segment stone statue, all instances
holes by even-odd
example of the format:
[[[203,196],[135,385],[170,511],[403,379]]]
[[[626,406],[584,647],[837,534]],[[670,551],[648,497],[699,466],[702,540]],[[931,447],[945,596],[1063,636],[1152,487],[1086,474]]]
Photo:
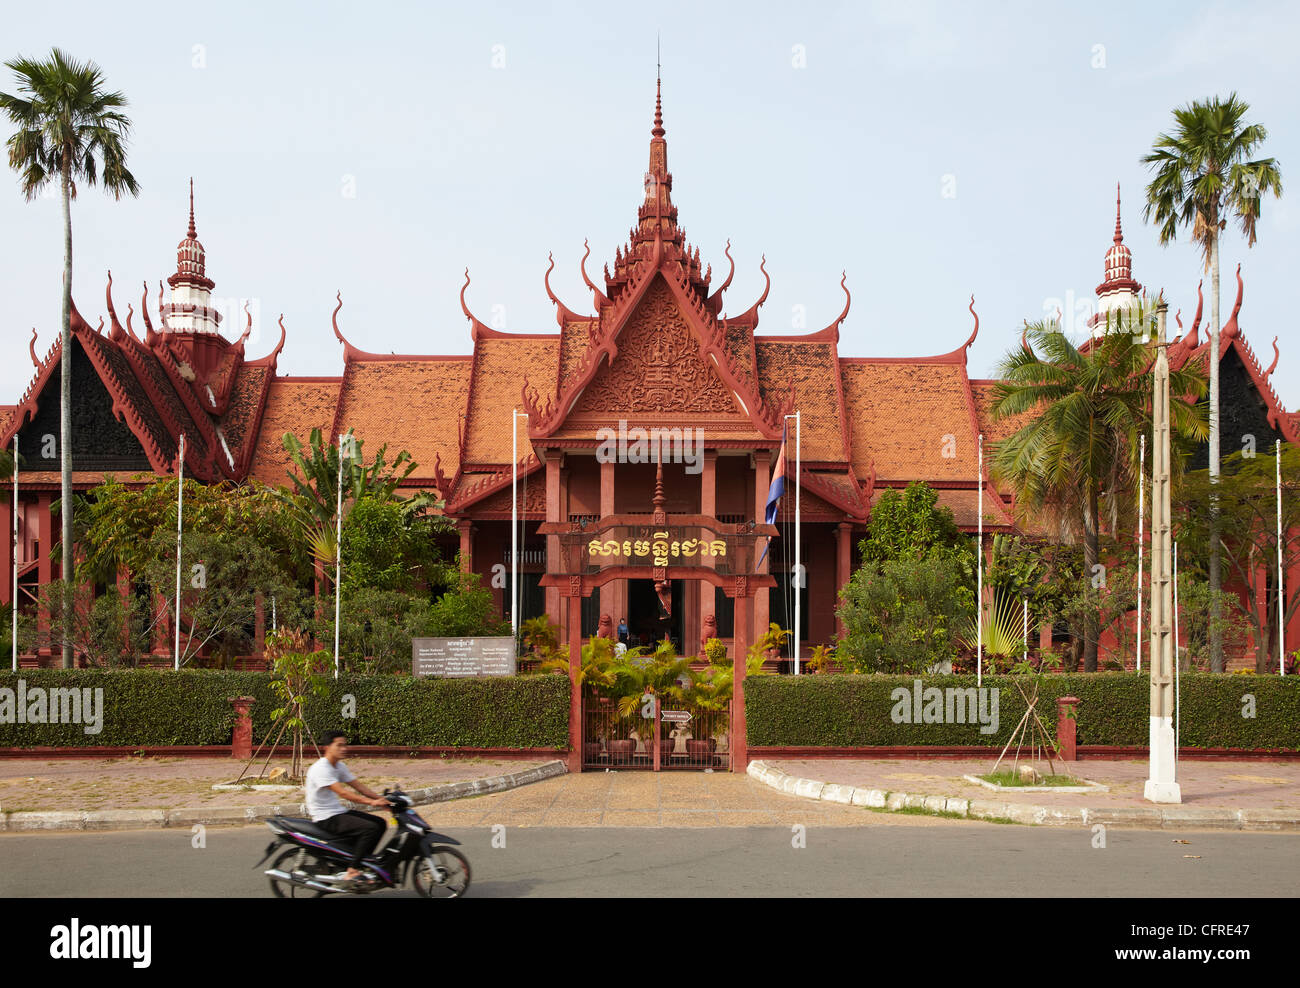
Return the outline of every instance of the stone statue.
[[[602,614],[599,620],[596,637],[614,640],[616,638],[614,625],[609,614]]]
[[[706,614],[703,620],[702,629],[702,636],[700,642],[701,653],[703,653],[707,645],[709,639],[718,637],[718,628],[715,614]]]

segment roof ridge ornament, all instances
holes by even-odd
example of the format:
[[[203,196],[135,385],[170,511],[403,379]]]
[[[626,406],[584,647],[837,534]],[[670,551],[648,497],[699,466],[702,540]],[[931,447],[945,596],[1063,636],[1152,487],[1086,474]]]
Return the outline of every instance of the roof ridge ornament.
[[[29,341],[29,352],[33,365],[38,372],[43,369],[43,364],[38,358],[35,351],[35,344],[38,334],[36,328],[33,326],[31,339]]]
[[[584,244],[585,252],[580,263],[580,269],[585,284],[593,293],[596,297],[598,306],[610,304],[610,301],[589,278],[585,268],[586,261],[591,252],[588,241],[585,237]]]
[[[1274,358],[1268,369],[1264,371],[1264,379],[1267,381],[1276,368],[1280,357],[1280,353],[1277,345],[1279,337],[1275,336],[1272,342],[1274,353]]]

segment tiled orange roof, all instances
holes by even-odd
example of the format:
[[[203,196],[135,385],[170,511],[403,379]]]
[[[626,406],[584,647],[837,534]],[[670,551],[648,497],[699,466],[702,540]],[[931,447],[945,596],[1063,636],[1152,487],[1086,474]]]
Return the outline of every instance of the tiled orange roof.
[[[755,343],[760,380],[764,399],[774,404],[779,403],[779,396],[792,380],[796,395],[796,407],[801,413],[801,450],[804,461],[847,462],[849,457],[843,441],[842,410],[838,377],[838,362],[834,342],[766,341],[759,337]]]
[[[868,477],[874,464],[877,480],[974,481],[977,475],[978,449],[964,365],[953,362],[921,362],[841,359],[844,399],[849,424],[852,466],[859,476]]]
[[[998,442],[1014,434],[1034,419],[1034,411],[1028,411],[1012,416],[1001,418],[994,414],[993,408],[996,398],[995,391],[999,382],[992,380],[972,380],[971,387],[980,428],[985,435],[986,453],[988,444]]]
[[[417,466],[412,476],[431,482],[440,456],[441,468],[448,477],[454,476],[459,462],[459,417],[465,412],[470,383],[471,359],[451,357],[385,361],[349,361],[342,390],[342,404],[337,420],[339,431],[346,432],[350,427],[363,442],[367,457],[372,457],[381,445],[387,444],[389,461],[401,450],[409,451]]]
[[[476,343],[467,427],[465,462],[476,464],[510,464],[512,452],[512,410],[521,408],[521,390],[526,376],[530,387],[536,388],[545,400],[555,400],[560,338],[556,335],[541,337],[505,337],[479,338]],[[522,458],[528,452],[527,421],[521,419],[519,425],[519,451]]]
[[[313,427],[328,432],[332,424],[341,378],[282,377],[272,381],[261,426],[249,471],[250,476],[269,485],[287,484],[286,476],[293,463],[282,444],[282,436],[291,431],[305,444]]]

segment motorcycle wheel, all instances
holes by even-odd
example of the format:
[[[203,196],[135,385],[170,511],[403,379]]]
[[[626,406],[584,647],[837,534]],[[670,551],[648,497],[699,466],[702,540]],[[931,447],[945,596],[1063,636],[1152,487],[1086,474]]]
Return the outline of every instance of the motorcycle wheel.
[[[471,869],[468,861],[462,853],[448,846],[438,845],[431,848],[428,854],[418,858],[412,870],[412,883],[417,893],[426,898],[453,898],[462,896],[468,890],[471,879]]]
[[[311,877],[315,876],[317,870],[307,859],[306,852],[296,848],[288,848],[272,862],[271,868],[292,874],[296,871],[300,871]],[[324,892],[297,885],[272,876],[267,876],[273,895],[279,898],[315,898],[325,896]]]

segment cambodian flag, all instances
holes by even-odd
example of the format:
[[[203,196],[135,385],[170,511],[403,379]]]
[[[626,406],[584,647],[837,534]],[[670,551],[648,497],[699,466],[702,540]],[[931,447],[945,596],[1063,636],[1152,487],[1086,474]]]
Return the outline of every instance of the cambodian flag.
[[[770,525],[775,523],[779,507],[779,502],[785,491],[786,449],[787,428],[783,426],[782,442],[777,460],[774,467],[773,476],[766,502],[765,521]],[[770,537],[757,563],[762,563],[770,546]]]

